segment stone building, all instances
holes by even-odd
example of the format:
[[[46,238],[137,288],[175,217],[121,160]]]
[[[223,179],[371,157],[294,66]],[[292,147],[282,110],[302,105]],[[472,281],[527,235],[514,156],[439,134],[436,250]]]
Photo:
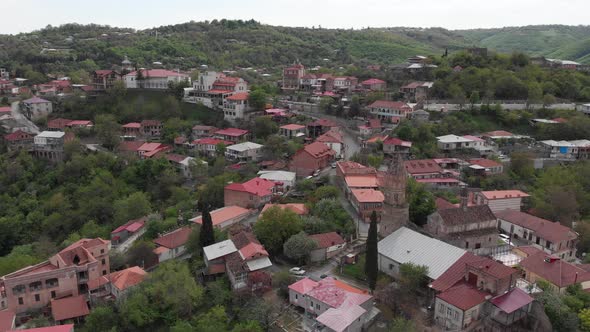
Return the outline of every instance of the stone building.
[[[409,207],[406,198],[407,174],[403,163],[402,154],[396,153],[393,157],[387,171],[378,173],[380,191],[384,194],[384,198],[383,211],[380,222],[379,233],[382,238],[387,236],[402,226],[406,225],[409,220]]]

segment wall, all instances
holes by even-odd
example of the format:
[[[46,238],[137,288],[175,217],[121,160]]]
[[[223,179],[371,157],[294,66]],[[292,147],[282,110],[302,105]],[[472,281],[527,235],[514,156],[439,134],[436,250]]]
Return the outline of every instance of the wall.
[[[446,111],[457,111],[461,110],[461,106],[459,104],[441,103],[428,103],[423,105],[423,109],[429,111],[440,111],[442,108]],[[525,103],[501,103],[500,105],[503,110],[515,110],[538,109],[542,109],[543,105],[538,104],[532,105],[528,105]],[[560,104],[553,104],[545,108],[554,109],[575,110],[577,106],[573,103],[564,103]],[[463,109],[467,109],[471,107],[471,104],[467,103],[463,105]],[[472,106],[479,108],[484,104],[475,104]],[[492,107],[496,104],[490,104]]]
[[[438,325],[454,330],[462,330],[464,315],[464,311],[436,297],[435,306],[435,320]]]

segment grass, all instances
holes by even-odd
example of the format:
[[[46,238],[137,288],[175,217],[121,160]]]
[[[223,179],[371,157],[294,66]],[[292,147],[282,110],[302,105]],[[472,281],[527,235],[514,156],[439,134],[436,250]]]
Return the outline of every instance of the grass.
[[[343,272],[342,274],[346,276],[354,279],[363,281],[366,280],[366,275],[364,271],[365,259],[365,254],[361,254],[356,264],[348,264],[343,267]]]

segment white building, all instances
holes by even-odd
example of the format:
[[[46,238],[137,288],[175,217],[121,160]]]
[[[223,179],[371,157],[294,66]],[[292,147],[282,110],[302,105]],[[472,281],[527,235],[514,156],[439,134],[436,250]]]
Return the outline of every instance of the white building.
[[[258,177],[276,182],[282,182],[286,191],[294,187],[296,180],[296,172],[280,171],[267,171],[263,170],[258,172]]]
[[[170,83],[179,83],[183,81],[191,82],[190,76],[184,73],[177,71],[172,71],[161,69],[153,69],[149,70],[141,69],[138,71],[133,71],[127,74],[123,78],[125,87],[129,89],[157,89],[159,90],[168,89]]]
[[[500,211],[511,210],[520,211],[522,206],[522,199],[529,196],[528,194],[519,190],[498,190],[494,191],[485,191],[475,192],[473,197],[475,205],[488,205],[491,211],[495,213]]]
[[[406,263],[412,263],[416,265],[428,267],[428,278],[435,280],[467,252],[463,249],[456,247],[444,242],[424,235],[405,227],[402,227],[382,240],[378,242],[379,264],[379,270],[393,277],[398,277],[400,265]]]
[[[585,140],[573,141],[565,141],[545,140],[540,142],[542,146],[546,149],[546,157],[554,159],[578,159],[579,148],[588,146],[589,142]]]
[[[248,100],[249,95],[248,92],[239,92],[227,97],[223,103],[223,107],[224,119],[228,121],[233,122],[238,119],[245,119],[246,114],[249,109]]]
[[[227,159],[238,161],[257,161],[261,158],[263,145],[251,142],[245,142],[236,144],[226,147],[225,155]]]
[[[460,136],[451,134],[437,137],[437,144],[439,149],[444,150],[466,149],[467,148],[481,150],[485,147],[485,142],[483,139],[473,136],[468,135]]]
[[[248,91],[248,82],[238,77],[234,77],[226,76],[224,73],[211,71],[207,71],[199,74],[197,81],[193,82],[193,86],[192,89],[185,89],[184,101],[191,103],[200,103],[207,107],[217,109],[223,109],[226,98],[231,96],[235,93]]]
[[[22,110],[25,115],[30,119],[35,120],[40,118],[45,117],[52,113],[52,103],[49,101],[35,96],[29,99],[22,101]]]

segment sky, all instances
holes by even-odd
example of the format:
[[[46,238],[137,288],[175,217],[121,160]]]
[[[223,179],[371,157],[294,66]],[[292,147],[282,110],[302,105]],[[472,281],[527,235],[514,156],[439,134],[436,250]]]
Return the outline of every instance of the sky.
[[[449,29],[465,29],[548,24],[589,25],[590,0],[584,0],[318,0],[168,0],[164,1],[146,0],[102,0],[98,1],[64,0],[0,0],[0,34],[13,34],[40,29],[48,25],[56,26],[67,23],[98,24],[141,29],[186,22],[219,19],[254,19],[265,24],[287,26],[320,26],[326,28],[405,27],[441,27]]]

